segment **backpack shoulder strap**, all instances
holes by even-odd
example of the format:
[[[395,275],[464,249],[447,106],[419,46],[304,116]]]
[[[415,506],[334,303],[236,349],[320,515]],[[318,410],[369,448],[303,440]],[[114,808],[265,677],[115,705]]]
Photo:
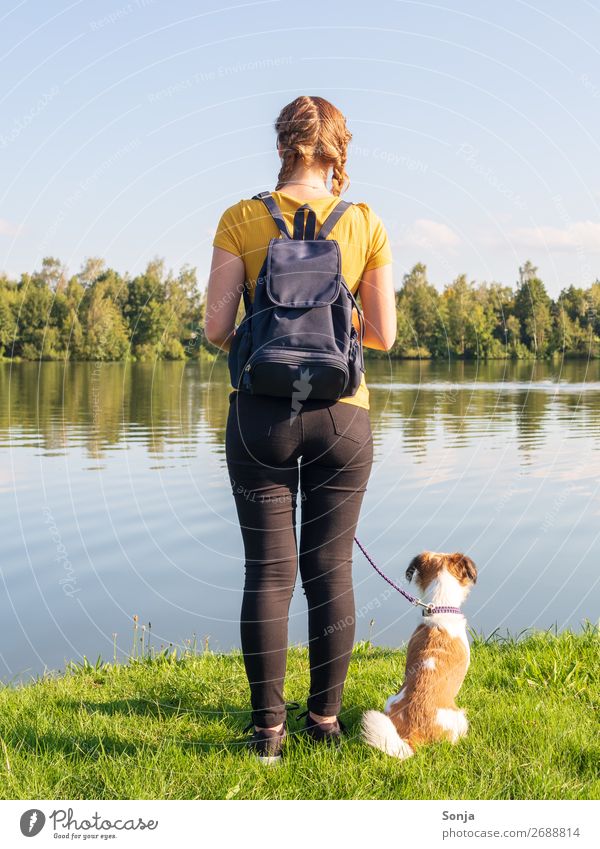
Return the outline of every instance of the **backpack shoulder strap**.
[[[281,211],[271,194],[267,190],[256,195],[251,199],[261,200],[275,221],[283,237],[284,238],[291,239],[291,237]]]
[[[352,204],[346,201],[340,201],[325,220],[322,225],[318,234],[317,239],[326,239],[343,214]]]

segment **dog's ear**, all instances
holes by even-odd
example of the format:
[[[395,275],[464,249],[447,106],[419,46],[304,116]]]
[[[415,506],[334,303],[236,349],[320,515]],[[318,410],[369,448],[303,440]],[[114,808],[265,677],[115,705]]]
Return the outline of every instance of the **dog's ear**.
[[[477,582],[477,568],[473,560],[463,553],[457,555],[456,567],[458,568],[459,575],[463,581],[469,581],[474,584]]]
[[[408,566],[405,574],[408,582],[410,582],[414,575],[415,571],[419,571],[421,569],[424,555],[420,554],[413,557]]]

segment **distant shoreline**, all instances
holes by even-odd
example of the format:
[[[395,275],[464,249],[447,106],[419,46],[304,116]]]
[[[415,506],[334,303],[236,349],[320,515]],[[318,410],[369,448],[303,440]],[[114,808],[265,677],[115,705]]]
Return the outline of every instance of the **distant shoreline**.
[[[219,305],[208,306],[205,292],[199,290],[196,269],[185,266],[175,275],[159,257],[150,262],[144,272],[132,278],[106,266],[101,258],[89,258],[79,273],[69,277],[63,264],[56,258],[44,257],[41,269],[12,280],[0,273],[0,359],[19,361],[154,362],[160,360],[185,360],[217,356],[220,350],[207,341],[203,332],[208,309],[219,309]],[[551,298],[531,261],[520,267],[517,288],[502,284],[470,281],[462,273],[440,291],[428,279],[426,266],[418,262],[403,278],[395,296],[397,327],[396,341],[388,352],[365,349],[366,357],[405,360],[546,360],[559,358],[600,359],[600,278],[586,288],[568,285],[555,299]],[[237,307],[237,324],[244,320],[241,302]]]

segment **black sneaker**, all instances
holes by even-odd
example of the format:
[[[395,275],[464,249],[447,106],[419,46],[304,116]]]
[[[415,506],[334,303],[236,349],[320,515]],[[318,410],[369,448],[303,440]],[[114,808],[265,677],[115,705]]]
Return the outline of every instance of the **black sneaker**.
[[[283,742],[287,735],[287,728],[288,718],[286,717],[281,729],[277,731],[266,729],[256,730],[253,721],[244,729],[244,734],[252,729],[253,735],[246,745],[255,755],[262,762],[266,764],[273,764],[279,762],[282,758]],[[299,709],[300,705],[296,702],[289,702],[285,704],[286,711],[289,713]]]
[[[338,717],[334,722],[320,723],[312,719],[308,710],[303,713],[298,715],[297,720],[306,717],[304,728],[301,730],[311,742],[322,743],[336,747],[340,747],[342,734],[346,732],[346,728],[344,724]]]
[[[244,728],[244,733],[253,728],[253,734],[247,745],[250,750],[263,764],[275,764],[281,761],[282,757],[282,744],[287,735],[285,724],[278,730],[266,729],[256,730],[253,723]]]

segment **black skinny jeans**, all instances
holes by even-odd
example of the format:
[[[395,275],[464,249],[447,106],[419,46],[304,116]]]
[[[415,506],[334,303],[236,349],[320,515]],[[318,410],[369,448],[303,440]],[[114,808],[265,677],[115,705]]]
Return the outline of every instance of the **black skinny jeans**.
[[[256,395],[231,391],[226,431],[226,459],[245,549],[245,580],[241,616],[241,641],[247,677],[250,685],[253,723],[264,728],[278,724],[286,718],[283,685],[286,668],[288,613],[298,567],[308,604],[310,679],[309,710],[320,715],[334,715],[340,712],[343,689],[354,639],[355,615],[352,575],[353,539],[373,460],[373,441],[368,410],[343,402],[304,400],[296,411],[290,399]],[[301,524],[299,553],[297,547],[295,512],[300,488]]]

